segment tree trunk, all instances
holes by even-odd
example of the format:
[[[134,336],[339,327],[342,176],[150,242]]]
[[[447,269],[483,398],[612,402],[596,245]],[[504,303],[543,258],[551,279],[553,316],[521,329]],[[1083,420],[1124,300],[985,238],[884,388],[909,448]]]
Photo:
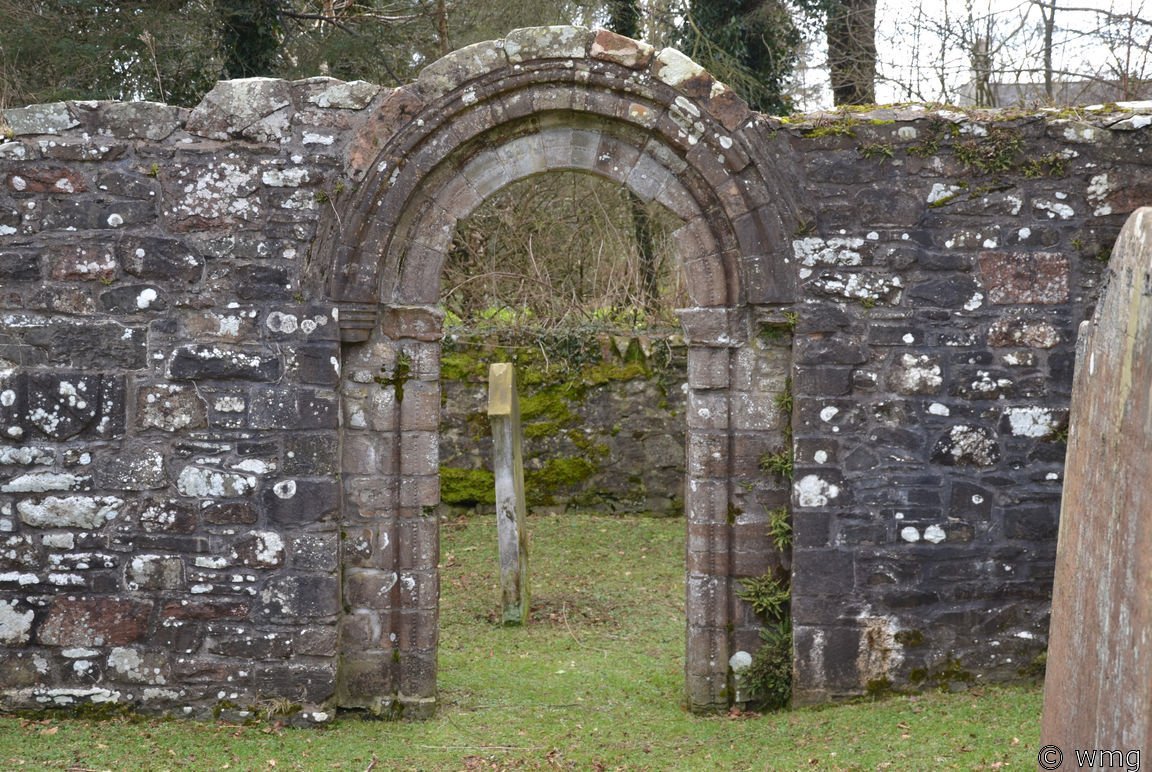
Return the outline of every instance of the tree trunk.
[[[829,10],[826,31],[831,83],[835,105],[862,105],[875,103],[875,82],[876,62],[875,29],[876,0],[840,0]]]
[[[446,5],[446,0],[437,0],[436,14],[437,24],[437,35],[439,44],[440,52],[442,56],[451,52],[448,28],[448,15]]]
[[[1056,0],[1048,0],[1040,3],[1041,12],[1044,26],[1044,77],[1045,95],[1049,104],[1053,104],[1054,100],[1053,65],[1053,45],[1054,23],[1056,8]]]

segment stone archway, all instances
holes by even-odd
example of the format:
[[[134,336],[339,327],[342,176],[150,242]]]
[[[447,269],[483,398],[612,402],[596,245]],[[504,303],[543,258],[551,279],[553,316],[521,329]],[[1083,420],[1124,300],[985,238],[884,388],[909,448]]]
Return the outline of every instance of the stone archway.
[[[429,66],[413,85],[390,92],[351,148],[354,187],[350,201],[322,233],[317,254],[331,256],[326,292],[339,309],[344,352],[342,477],[344,488],[343,606],[339,700],[343,706],[424,714],[435,705],[438,610],[438,523],[430,514],[438,501],[440,273],[456,224],[491,194],[513,182],[551,170],[581,170],[625,184],[642,199],[658,201],[685,221],[674,237],[693,307],[679,312],[689,347],[688,470],[684,497],[687,523],[687,701],[693,711],[722,708],[730,704],[728,660],[745,628],[738,619],[732,577],[755,574],[765,540],[741,531],[734,487],[754,472],[755,436],[773,431],[755,417],[758,397],[748,380],[747,343],[755,323],[793,300],[795,290],[786,236],[792,216],[785,185],[790,172],[770,154],[776,143],[738,97],[677,51],[661,50],[607,32],[561,27],[517,30],[501,41],[471,45]]]

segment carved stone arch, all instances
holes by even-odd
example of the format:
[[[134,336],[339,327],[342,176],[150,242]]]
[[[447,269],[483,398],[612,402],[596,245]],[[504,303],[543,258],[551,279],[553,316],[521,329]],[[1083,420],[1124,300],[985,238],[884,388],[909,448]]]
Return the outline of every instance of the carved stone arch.
[[[721,709],[731,702],[729,659],[735,644],[733,501],[741,426],[734,395],[743,367],[740,355],[757,308],[785,305],[794,299],[795,284],[786,237],[795,221],[786,186],[794,174],[771,154],[777,140],[737,96],[677,51],[652,47],[603,31],[560,27],[512,31],[504,40],[468,46],[425,68],[416,83],[388,93],[350,146],[347,166],[353,193],[322,231],[315,254],[331,257],[320,280],[339,309],[341,334],[346,346],[343,365],[344,594],[339,699],[346,706],[426,712],[435,705],[439,532],[430,511],[438,502],[440,274],[457,223],[494,192],[518,180],[555,170],[579,170],[615,180],[645,199],[659,202],[685,221],[674,240],[693,306],[680,312],[689,346],[689,472],[684,491],[688,527],[686,680],[690,709]],[[709,450],[694,465],[693,448]]]

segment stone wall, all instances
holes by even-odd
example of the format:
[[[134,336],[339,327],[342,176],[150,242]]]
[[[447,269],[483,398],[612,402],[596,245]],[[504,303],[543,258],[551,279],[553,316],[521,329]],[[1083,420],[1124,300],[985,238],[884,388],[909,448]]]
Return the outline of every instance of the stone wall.
[[[935,112],[913,108],[820,116],[784,123],[754,115],[684,57],[600,32],[532,29],[450,55],[402,90],[327,80],[223,82],[193,111],[153,104],[63,103],[4,111],[0,164],[0,677],[8,707],[110,702],[195,714],[275,696],[306,704],[427,712],[435,698],[441,342],[438,272],[454,223],[500,186],[552,168],[582,169],[611,178],[665,204],[686,222],[676,238],[694,307],[681,312],[687,359],[684,426],[688,601],[686,679],[693,709],[721,708],[730,698],[728,656],[756,645],[756,621],[733,590],[782,561],[766,535],[766,511],[789,502],[787,483],[759,467],[788,435],[781,392],[792,393],[793,604],[797,700],[816,701],[891,686],[1018,675],[1045,646],[1076,324],[1088,316],[1125,214],[1151,200],[1148,106],[1034,114]]]
[[[799,311],[795,354],[796,436],[794,622],[799,699],[815,701],[872,688],[1013,677],[1032,673],[1045,646],[1077,325],[1090,313],[1118,230],[1134,205],[1152,195],[1144,164],[1149,116],[1084,111],[1035,115],[931,113],[913,108],[814,118],[789,129],[806,174],[811,223],[793,242],[806,297]]]
[[[446,336],[442,372],[443,400],[440,437],[441,502],[446,514],[495,513],[491,431],[487,418],[489,363],[515,359],[519,382],[527,501],[531,510],[561,512],[571,508],[611,514],[630,513],[662,517],[683,515],[686,354],[684,343],[676,335],[613,336],[591,333],[578,337],[566,334],[547,344],[540,340],[501,343],[493,337],[454,332]]]

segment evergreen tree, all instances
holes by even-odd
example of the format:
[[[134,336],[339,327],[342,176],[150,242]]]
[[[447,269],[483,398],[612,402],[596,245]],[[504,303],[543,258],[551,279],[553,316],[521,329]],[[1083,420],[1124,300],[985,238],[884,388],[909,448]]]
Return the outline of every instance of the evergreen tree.
[[[225,75],[230,78],[244,78],[258,76],[271,76],[276,72],[278,55],[281,45],[283,25],[279,0],[216,0],[216,10],[220,31],[220,46],[224,59]]]
[[[753,109],[774,114],[785,114],[791,111],[792,103],[785,89],[797,59],[801,38],[800,32],[787,8],[778,0],[690,0],[680,42],[688,55],[739,93]]]

